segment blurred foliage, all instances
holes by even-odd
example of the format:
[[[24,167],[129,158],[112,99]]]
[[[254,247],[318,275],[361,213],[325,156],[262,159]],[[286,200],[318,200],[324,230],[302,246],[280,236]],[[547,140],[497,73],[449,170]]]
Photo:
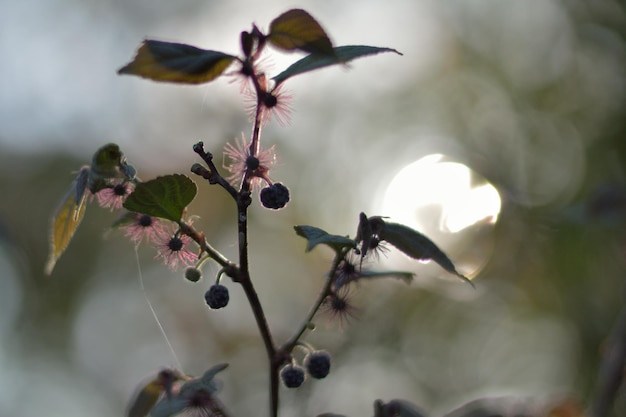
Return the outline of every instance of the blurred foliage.
[[[268,319],[277,339],[284,340],[307,309],[321,283],[331,252],[319,247],[307,255],[292,225],[311,224],[338,235],[355,234],[359,211],[372,212],[372,200],[397,169],[431,152],[445,152],[495,183],[503,199],[502,213],[493,231],[494,253],[476,281],[477,290],[432,284],[426,274],[418,274],[420,284],[409,287],[396,280],[367,282],[351,295],[359,312],[342,330],[324,316],[308,341],[333,353],[333,371],[324,381],[307,382],[298,392],[282,392],[284,415],[316,415],[327,411],[351,416],[371,415],[373,400],[401,398],[415,402],[430,415],[443,415],[459,405],[484,396],[506,394],[543,397],[561,393],[587,404],[594,392],[599,362],[612,326],[624,304],[626,253],[626,38],[625,5],[616,1],[561,1],[501,2],[483,1],[417,2],[399,0],[385,3],[305,5],[343,45],[352,43],[346,34],[376,32],[363,43],[390,45],[406,55],[356,64],[347,75],[342,69],[306,75],[292,85],[297,99],[291,128],[267,127],[264,140],[277,143],[280,161],[275,177],[290,186],[293,202],[279,214],[264,211],[255,200],[251,214],[251,261],[261,300],[266,300]],[[201,138],[219,156],[224,143],[249,128],[232,84],[217,85],[214,90],[171,88],[115,76],[115,71],[130,55],[138,40],[149,34],[234,52],[238,34],[250,21],[267,22],[290,2],[275,1],[267,12],[251,7],[252,16],[231,13],[245,1],[231,5],[185,1],[175,7],[168,2],[86,3],[58,0],[26,19],[35,5],[9,4],[7,15],[26,20],[25,30],[4,25],[8,34],[18,33],[21,42],[0,42],[7,58],[0,102],[0,194],[0,262],[3,278],[0,284],[0,415],[35,416],[120,415],[138,381],[166,365],[177,366],[141,294],[133,245],[116,232],[104,234],[116,215],[91,205],[80,228],[52,277],[44,277],[48,219],[73,177],[97,147],[111,141],[119,143],[143,180],[171,172],[187,173],[195,158],[190,146]],[[185,372],[198,375],[218,361],[232,364],[222,375],[221,399],[238,416],[267,408],[264,353],[244,297],[231,285],[231,304],[222,312],[207,311],[202,296],[218,268],[208,267],[200,284],[191,284],[154,261],[151,249],[141,247],[137,254],[146,288]],[[200,195],[190,208],[211,242],[228,256],[236,254],[235,208],[227,195],[198,181]],[[612,416],[626,416],[626,394],[621,388]],[[21,58],[39,71],[24,78],[14,64]],[[89,76],[76,75],[78,64],[94,54],[99,58],[83,64]],[[434,46],[422,49],[427,38]]]

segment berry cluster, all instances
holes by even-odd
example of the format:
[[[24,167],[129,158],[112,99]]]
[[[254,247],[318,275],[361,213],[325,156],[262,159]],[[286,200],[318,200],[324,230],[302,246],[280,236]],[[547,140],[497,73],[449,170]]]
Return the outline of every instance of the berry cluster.
[[[285,366],[281,369],[280,376],[283,383],[287,388],[299,388],[305,380],[307,374],[313,378],[318,379],[323,379],[330,373],[331,357],[327,351],[311,351],[306,356],[304,360],[304,367],[294,363],[291,363]]]

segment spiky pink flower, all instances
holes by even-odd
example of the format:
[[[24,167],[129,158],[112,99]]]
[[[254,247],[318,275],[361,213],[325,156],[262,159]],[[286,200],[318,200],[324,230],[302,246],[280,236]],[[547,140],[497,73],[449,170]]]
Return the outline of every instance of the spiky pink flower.
[[[133,184],[129,182],[121,181],[109,188],[104,188],[95,194],[99,205],[104,208],[109,208],[113,211],[121,209],[124,201],[127,196],[131,194],[134,188]]]
[[[155,258],[162,258],[163,262],[170,267],[171,270],[176,270],[180,264],[186,267],[194,264],[198,259],[198,255],[190,249],[192,243],[192,239],[185,235],[159,233],[155,242],[158,252]]]
[[[329,325],[334,321],[338,321],[341,331],[347,323],[357,315],[358,309],[352,303],[349,298],[350,293],[349,286],[346,285],[328,295],[322,305],[322,311],[329,315]]]
[[[267,124],[273,115],[280,126],[285,126],[289,124],[292,110],[291,103],[293,97],[288,91],[284,90],[284,84],[280,84],[271,88],[265,74],[262,73],[257,76],[259,91],[249,90],[244,93],[244,98],[248,104],[247,111],[250,117],[250,120],[254,120],[256,114],[257,106],[260,106],[260,120],[262,125]]]
[[[228,158],[228,162],[224,161],[224,168],[228,170],[230,174],[227,179],[234,187],[239,187],[244,176],[248,173],[248,177],[250,181],[250,188],[253,189],[261,186],[263,182],[271,183],[271,181],[268,175],[269,172],[274,165],[276,160],[274,146],[264,150],[260,149],[256,156],[252,156],[250,146],[242,132],[241,141],[236,141],[235,144],[227,143],[224,149],[224,156]]]
[[[125,230],[125,236],[130,238],[130,239],[137,247],[144,239],[148,242],[155,242],[160,235],[169,234],[166,230],[165,225],[162,220],[148,215],[132,212],[128,212],[124,217],[121,222],[124,225],[120,227]]]

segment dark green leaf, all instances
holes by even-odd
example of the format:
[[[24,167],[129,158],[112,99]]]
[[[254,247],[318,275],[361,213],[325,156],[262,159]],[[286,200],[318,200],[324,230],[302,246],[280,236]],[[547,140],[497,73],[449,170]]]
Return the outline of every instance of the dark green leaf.
[[[138,184],[133,193],[128,196],[123,205],[128,210],[170,220],[177,222],[181,219],[185,207],[192,201],[196,194],[197,189],[195,183],[185,175],[175,174],[156,178],[147,182]]]
[[[355,241],[344,236],[334,235],[329,234],[323,230],[316,227],[302,225],[293,227],[298,235],[307,239],[307,245],[306,252],[311,251],[317,244],[325,244],[329,246],[335,251],[339,251],[347,247],[355,247]]]
[[[301,9],[293,9],[284,13],[272,21],[270,25],[270,29],[267,39],[270,43],[279,48],[285,50],[290,51],[298,49],[315,54],[319,54],[329,56],[333,56],[333,49],[331,41],[319,23],[308,13]]]
[[[408,256],[414,259],[423,260],[433,260],[448,272],[455,275],[474,286],[471,280],[459,273],[452,262],[444,252],[434,243],[428,238],[422,234],[406,226],[397,223],[385,222],[381,218],[377,218],[376,225],[381,228],[377,235],[380,239],[388,242]]]
[[[236,57],[221,52],[201,49],[190,45],[152,40],[145,40],[141,45],[132,61],[117,72],[121,74],[131,74],[158,81],[192,84],[197,84],[212,81],[223,73]]]
[[[354,59],[386,52],[393,52],[397,54],[402,55],[401,53],[394,49],[360,45],[351,45],[347,46],[333,47],[334,55],[327,55],[311,54],[297,61],[285,70],[273,78],[277,85],[289,78],[296,75],[332,65],[344,64]]]
[[[413,280],[414,274],[410,272],[404,271],[370,271],[362,270],[359,274],[359,279],[366,278],[383,278],[388,277],[400,279],[404,281],[408,284]]]

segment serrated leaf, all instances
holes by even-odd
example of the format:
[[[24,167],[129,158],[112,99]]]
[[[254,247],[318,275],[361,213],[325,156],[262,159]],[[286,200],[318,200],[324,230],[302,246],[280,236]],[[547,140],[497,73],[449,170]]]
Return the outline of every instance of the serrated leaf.
[[[86,190],[90,171],[88,166],[81,168],[74,180],[70,189],[63,198],[52,217],[50,222],[49,241],[49,252],[47,261],[44,270],[45,274],[50,275],[52,272],[57,261],[66,249],[74,235],[84,216],[86,205]]]
[[[376,223],[379,228],[378,235],[380,239],[388,242],[408,256],[414,259],[421,260],[432,260],[438,264],[449,273],[453,274],[474,286],[471,280],[459,273],[453,263],[448,257],[437,245],[424,235],[404,225],[383,221],[382,218],[377,218]]]
[[[213,80],[222,74],[236,57],[222,52],[201,49],[187,44],[165,42],[154,40],[145,40],[139,48],[134,58],[130,63],[118,70],[118,74],[131,74],[157,81],[191,84],[205,83]]]
[[[347,45],[333,48],[334,55],[326,55],[312,54],[305,57],[294,63],[285,70],[273,78],[277,85],[283,82],[290,77],[322,68],[333,65],[344,64],[352,60],[363,57],[388,52],[393,52],[400,55],[403,54],[394,49],[361,45]]]
[[[196,194],[197,188],[194,182],[186,176],[181,174],[175,174],[171,175],[163,176],[150,181],[138,184],[133,193],[128,196],[124,202],[123,206],[128,210],[177,222],[181,220],[184,208],[192,202]]]
[[[332,235],[321,229],[316,227],[303,225],[293,226],[297,234],[298,235],[307,239],[307,243],[306,252],[310,251],[319,244],[325,244],[329,246],[337,252],[347,247],[355,247],[355,241],[344,236]]]
[[[311,53],[329,56],[333,56],[333,49],[331,41],[319,23],[307,12],[301,9],[292,9],[282,14],[271,22],[269,32],[267,39],[271,44],[281,49],[288,51],[292,51],[298,49]]]

